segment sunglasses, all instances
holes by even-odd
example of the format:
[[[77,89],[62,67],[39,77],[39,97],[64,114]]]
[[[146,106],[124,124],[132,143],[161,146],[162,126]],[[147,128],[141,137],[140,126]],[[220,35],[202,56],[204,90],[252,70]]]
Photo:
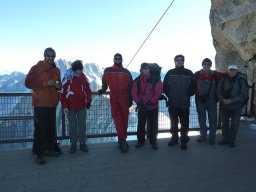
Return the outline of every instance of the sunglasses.
[[[55,57],[55,55],[53,54],[46,54],[46,57]]]
[[[114,60],[123,60],[120,58],[114,58]]]

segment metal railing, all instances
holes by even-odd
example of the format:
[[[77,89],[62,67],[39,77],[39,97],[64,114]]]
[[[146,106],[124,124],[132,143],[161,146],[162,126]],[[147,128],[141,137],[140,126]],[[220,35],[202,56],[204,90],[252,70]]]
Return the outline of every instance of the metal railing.
[[[33,108],[31,102],[31,93],[0,93],[0,143],[14,143],[29,142],[33,141],[33,134],[34,130],[33,119],[34,121],[33,112]],[[93,100],[91,108],[87,112],[87,138],[109,137],[116,136],[116,130],[112,118],[110,108],[109,95],[108,93],[101,96],[97,95],[97,93],[93,93]],[[69,139],[69,131],[68,120],[62,112],[60,103],[57,109],[57,136],[58,140]],[[170,128],[170,120],[168,110],[164,101],[160,101],[159,106],[159,133],[169,132]],[[135,111],[136,106],[134,104],[130,109],[128,129],[128,135],[135,135],[137,127],[137,114]],[[194,97],[191,97],[190,118],[190,125],[189,123],[190,130],[198,130],[199,126]],[[251,98],[253,98],[254,89],[251,89]],[[245,112],[246,115],[251,115],[253,111],[248,114],[246,107]],[[251,105],[254,105],[253,100],[251,99]]]
[[[29,142],[33,141],[33,133],[34,129],[33,122],[34,119],[33,114],[33,108],[31,102],[31,93],[0,93],[0,143],[12,143]],[[107,137],[116,136],[116,132],[114,124],[112,118],[110,109],[109,94],[107,94],[100,96],[93,92],[93,100],[91,108],[87,112],[87,137],[90,138],[103,137]],[[69,138],[69,131],[68,120],[62,112],[60,104],[57,108],[57,136],[59,140]],[[169,132],[170,128],[170,121],[168,111],[166,107],[165,101],[160,101],[159,108],[159,132]],[[137,114],[135,111],[136,106],[134,104],[130,109],[128,129],[128,135],[135,135],[137,127]],[[198,128],[198,124],[197,115],[195,108],[195,104],[191,98],[190,124],[190,128],[194,130]]]

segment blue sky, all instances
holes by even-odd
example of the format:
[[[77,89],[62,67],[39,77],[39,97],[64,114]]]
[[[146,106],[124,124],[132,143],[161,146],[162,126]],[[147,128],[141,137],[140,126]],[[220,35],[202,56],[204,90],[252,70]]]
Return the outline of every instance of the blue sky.
[[[19,71],[27,73],[31,66],[43,59],[43,52],[46,47],[53,47],[56,51],[57,55],[56,59],[60,58],[70,61],[81,59],[86,63],[94,62],[103,68],[113,64],[113,55],[118,52],[122,54],[124,59],[123,64],[126,66],[161,16],[173,0],[71,0],[8,0],[0,2],[0,22],[1,26],[0,35],[1,40],[0,47],[0,74],[12,71]],[[185,57],[185,67],[194,71],[201,68],[201,62],[206,56],[214,61],[215,52],[212,41],[209,19],[209,15],[211,3],[210,0],[175,0],[173,4],[141,50],[127,69],[134,70],[138,70],[141,62],[155,62],[162,66],[163,70],[167,70],[174,67],[173,59],[176,54],[183,54]]]

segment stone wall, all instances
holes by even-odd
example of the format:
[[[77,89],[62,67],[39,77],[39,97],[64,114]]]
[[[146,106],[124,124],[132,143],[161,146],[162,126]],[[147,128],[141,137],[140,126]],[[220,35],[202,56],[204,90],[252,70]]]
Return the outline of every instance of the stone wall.
[[[222,71],[226,71],[228,64],[234,64],[238,65],[240,71],[246,74],[250,85],[256,82],[256,0],[211,0],[210,21],[214,47],[215,47],[216,51],[215,61],[216,65],[216,69]],[[254,104],[256,100],[254,96]]]
[[[211,0],[210,21],[213,40],[214,45],[216,50],[216,56],[215,58],[216,68],[220,70],[226,70],[228,64],[237,64],[240,70],[245,73],[248,72],[248,78],[251,82],[256,80],[255,72],[256,56],[256,0]],[[244,66],[249,66],[248,68]]]

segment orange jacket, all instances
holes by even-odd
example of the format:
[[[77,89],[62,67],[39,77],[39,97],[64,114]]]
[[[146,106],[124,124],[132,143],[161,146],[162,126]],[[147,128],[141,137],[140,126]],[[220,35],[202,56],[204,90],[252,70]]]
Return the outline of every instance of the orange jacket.
[[[26,77],[25,82],[25,86],[30,89],[32,89],[32,105],[36,107],[56,107],[58,104],[60,95],[59,90],[58,90],[54,87],[48,85],[48,80],[53,80],[61,82],[60,77],[60,71],[56,66],[52,66],[46,61],[39,61],[36,65],[32,66],[32,67]]]

